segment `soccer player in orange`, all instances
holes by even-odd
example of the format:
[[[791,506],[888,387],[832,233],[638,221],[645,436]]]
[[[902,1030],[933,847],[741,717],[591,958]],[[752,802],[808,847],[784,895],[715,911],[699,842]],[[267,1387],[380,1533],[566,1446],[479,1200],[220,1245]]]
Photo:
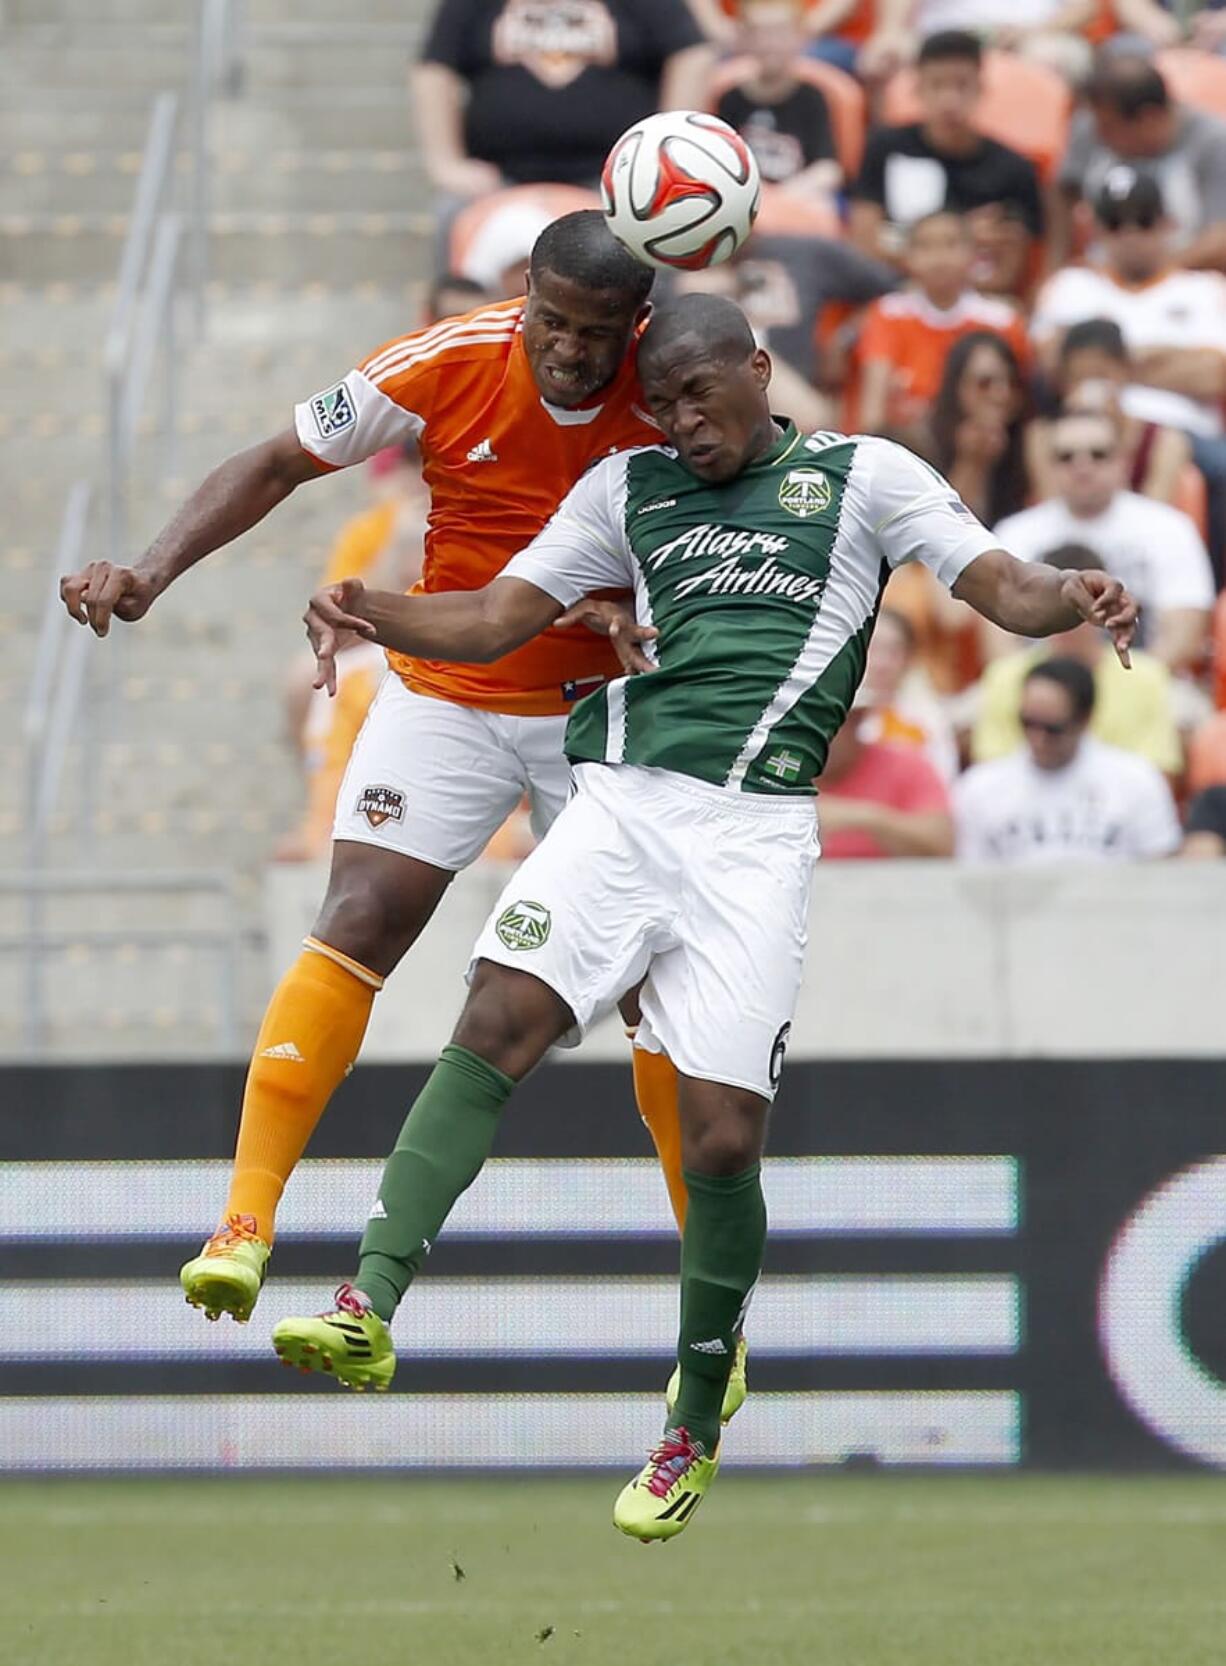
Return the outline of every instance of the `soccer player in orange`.
[[[525,299],[493,304],[390,342],[333,385],[296,407],[294,426],[214,469],[132,568],[96,562],[61,582],[69,614],[104,637],[112,620],[138,621],[164,589],[198,561],[255,525],[298,486],[415,436],[431,499],[422,590],[481,589],[538,533],[588,465],[610,452],[657,441],[659,431],[642,406],[635,364],[636,338],[647,316],[652,273],[615,243],[599,210],[569,213],[545,229],[532,251]],[[553,629],[493,664],[459,666],[395,656],[353,753],[338,799],[329,888],[311,934],[271,999],[257,1039],[246,1083],[232,1182],[218,1230],[180,1273],[187,1300],[213,1316],[249,1319],[264,1279],[280,1196],[330,1098],[359,1055],[375,994],[428,922],[455,873],[471,864],[526,791],[539,832],[560,812],[570,787],[562,734],[573,701],[621,670],[609,640],[580,625]],[[667,1060],[635,1049],[636,1097],[659,1148],[678,1219],[685,1204],[673,1071]]]

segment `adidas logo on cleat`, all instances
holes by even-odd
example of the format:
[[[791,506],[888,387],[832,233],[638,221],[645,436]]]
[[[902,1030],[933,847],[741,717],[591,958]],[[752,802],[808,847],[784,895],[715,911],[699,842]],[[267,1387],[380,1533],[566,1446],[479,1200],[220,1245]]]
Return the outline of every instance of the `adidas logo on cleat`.
[[[716,1337],[706,1341],[696,1342],[690,1345],[692,1350],[706,1355],[726,1355],[728,1351],[726,1346],[721,1338]]]
[[[293,1042],[289,1041],[271,1046],[263,1050],[259,1056],[263,1058],[285,1060],[293,1062],[305,1062],[304,1057]]]

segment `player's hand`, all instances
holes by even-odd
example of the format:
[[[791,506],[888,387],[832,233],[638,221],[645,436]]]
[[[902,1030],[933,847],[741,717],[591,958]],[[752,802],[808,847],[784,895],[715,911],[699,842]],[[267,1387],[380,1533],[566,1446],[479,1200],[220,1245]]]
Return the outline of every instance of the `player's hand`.
[[[309,641],[316,658],[317,666],[313,688],[326,690],[331,697],[336,693],[336,655],[345,642],[347,633],[354,633],[366,639],[374,640],[376,627],[357,613],[365,586],[359,578],[349,578],[321,589],[312,596],[304,616]]]
[[[643,644],[657,639],[658,632],[654,627],[642,625],[637,621],[633,607],[624,602],[607,599],[585,598],[561,616],[555,623],[561,627],[583,625],[596,634],[607,636],[612,644],[624,671],[630,675],[653,672],[659,667],[644,651]]]
[[[1138,604],[1118,579],[1098,570],[1068,571],[1060,587],[1064,600],[1086,620],[1109,633],[1121,664],[1127,669],[1131,666],[1129,650],[1135,635],[1140,610]]]
[[[72,618],[82,625],[88,625],[99,638],[107,636],[113,617],[125,622],[134,622],[145,616],[157,593],[151,579],[134,568],[114,566],[109,561],[94,561],[77,573],[63,577],[60,582],[60,596]]]

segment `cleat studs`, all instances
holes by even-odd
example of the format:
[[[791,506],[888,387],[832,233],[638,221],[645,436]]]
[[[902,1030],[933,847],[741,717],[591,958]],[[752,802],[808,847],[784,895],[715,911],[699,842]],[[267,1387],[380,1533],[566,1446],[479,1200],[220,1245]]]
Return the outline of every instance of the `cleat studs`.
[[[303,1352],[307,1354],[314,1354],[318,1352],[317,1346],[313,1344],[307,1343],[303,1345]]]

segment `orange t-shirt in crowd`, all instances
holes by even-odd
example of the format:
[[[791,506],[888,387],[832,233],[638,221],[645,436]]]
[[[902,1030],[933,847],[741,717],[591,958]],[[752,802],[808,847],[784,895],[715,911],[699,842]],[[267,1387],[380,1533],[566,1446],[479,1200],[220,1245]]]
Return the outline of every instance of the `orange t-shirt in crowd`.
[[[906,290],[881,297],[867,308],[856,355],[862,365],[874,360],[887,360],[895,371],[895,389],[890,420],[905,422],[915,419],[916,407],[929,406],[939,390],[948,353],[959,338],[974,331],[991,330],[1005,338],[1014,351],[1025,374],[1031,356],[1023,317],[1010,303],[968,289],[951,308],[940,310],[918,291]]]
[[[660,441],[660,432],[644,409],[632,352],[609,387],[586,406],[571,411],[547,403],[538,390],[522,343],[523,298],[492,305],[399,338],[378,349],[340,381],[294,409],[299,442],[324,468],[342,468],[361,462],[382,448],[416,438],[430,499],[422,580],[413,590],[435,592],[482,588],[540,531],[589,464],[611,452]],[[514,715],[557,715],[620,669],[608,642],[582,627],[564,631],[553,628],[491,665],[460,665],[388,654],[393,669],[417,693]]]
[[[395,505],[390,501],[373,506],[357,514],[344,523],[333,544],[322,582],[325,587],[348,577],[363,577],[369,572],[386,546],[392,534],[395,522]]]

